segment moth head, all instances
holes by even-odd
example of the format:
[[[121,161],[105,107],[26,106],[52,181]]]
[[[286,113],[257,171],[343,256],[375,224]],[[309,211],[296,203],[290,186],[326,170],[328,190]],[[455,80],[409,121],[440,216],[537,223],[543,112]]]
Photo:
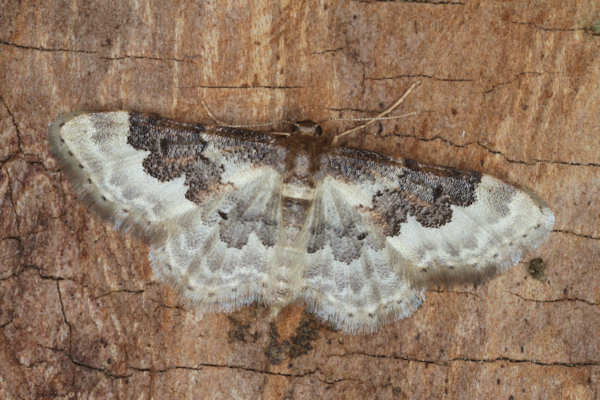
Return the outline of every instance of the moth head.
[[[293,123],[293,134],[299,134],[305,136],[309,136],[320,137],[323,132],[321,126],[317,123],[313,121],[307,120],[303,120],[305,121],[301,121]]]

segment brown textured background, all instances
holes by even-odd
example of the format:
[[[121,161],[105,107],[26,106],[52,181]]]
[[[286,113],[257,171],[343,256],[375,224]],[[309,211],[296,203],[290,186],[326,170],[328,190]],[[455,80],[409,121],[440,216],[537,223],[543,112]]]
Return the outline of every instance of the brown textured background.
[[[597,0],[515,1],[252,1],[122,2],[18,1],[0,1],[0,397],[8,399],[51,398],[297,398],[497,398],[502,399],[547,398],[594,399],[600,397],[600,4]],[[128,109],[153,112],[187,121],[208,121],[202,99],[221,120],[240,125],[283,119],[327,119],[371,116],[395,100],[415,79],[424,82],[398,113],[416,111],[418,115],[377,125],[349,140],[352,145],[433,163],[477,170],[535,190],[556,211],[556,226],[548,241],[527,259],[540,256],[546,265],[542,275],[528,273],[527,261],[486,285],[428,291],[425,305],[410,318],[388,325],[372,336],[348,336],[337,333],[293,305],[269,325],[267,309],[252,306],[230,315],[204,315],[182,305],[169,289],[153,278],[145,246],[135,238],[117,233],[74,199],[72,190],[48,154],[47,125],[61,113],[80,109]],[[353,123],[329,122],[324,128],[341,131]]]

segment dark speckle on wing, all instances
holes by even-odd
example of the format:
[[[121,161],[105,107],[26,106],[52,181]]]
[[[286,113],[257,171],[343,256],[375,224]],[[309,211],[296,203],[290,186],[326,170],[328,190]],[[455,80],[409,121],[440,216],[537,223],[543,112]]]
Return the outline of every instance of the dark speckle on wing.
[[[161,181],[169,181],[185,174],[186,184],[189,188],[186,194],[186,199],[197,202],[206,188],[219,183],[220,169],[210,161],[202,154],[207,144],[200,134],[205,130],[202,125],[181,123],[149,114],[130,113],[130,130],[127,143],[139,150],[151,151],[143,162],[144,171]]]
[[[373,199],[373,211],[385,228],[384,233],[389,236],[395,236],[399,234],[402,223],[406,222],[408,215],[414,216],[421,225],[425,227],[435,228],[440,227],[450,222],[452,218],[452,212],[451,205],[466,207],[476,201],[476,189],[481,179],[481,175],[477,172],[456,170],[452,168],[442,167],[425,166],[412,161],[407,161],[404,168],[398,175],[396,187],[387,188],[376,193]]]
[[[372,201],[372,211],[374,219],[388,236],[396,236],[400,231],[401,224],[407,221],[408,215],[413,215],[424,227],[439,227],[448,223],[452,218],[451,205],[468,206],[476,200],[476,188],[482,176],[476,172],[459,170],[452,168],[423,165],[411,160],[398,160],[368,151],[339,148],[321,157],[321,173],[352,183],[373,184],[388,182],[387,186],[374,194]]]
[[[244,189],[232,188],[231,184],[222,180],[226,162],[241,170],[261,167],[267,165],[277,169],[282,168],[285,155],[281,148],[273,145],[269,136],[244,130],[224,127],[208,128],[200,124],[191,124],[174,121],[150,114],[130,113],[127,143],[136,149],[150,152],[143,161],[143,166],[146,173],[162,182],[184,177],[187,190],[184,197],[200,206],[208,198],[218,198],[230,204],[227,210],[217,209],[213,213],[219,222],[219,238],[231,247],[242,248],[248,241],[250,234],[254,232],[265,246],[273,246],[277,228],[278,196],[272,197],[273,193],[265,193],[264,181],[251,182]],[[251,211],[257,200],[267,205],[258,212]]]

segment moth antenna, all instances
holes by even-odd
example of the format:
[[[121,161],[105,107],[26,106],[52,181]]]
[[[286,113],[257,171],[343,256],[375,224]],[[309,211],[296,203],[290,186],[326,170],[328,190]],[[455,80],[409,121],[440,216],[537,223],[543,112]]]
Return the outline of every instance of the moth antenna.
[[[218,125],[223,125],[224,123],[217,118],[212,112],[204,100],[205,99],[201,99],[201,103],[208,115],[210,119],[211,119]]]
[[[242,124],[244,125],[229,124],[219,119],[213,114],[204,100],[205,99],[201,99],[201,102],[206,111],[208,115],[217,125],[232,128],[250,128],[270,126],[271,127],[279,123],[285,123],[293,125],[293,122],[285,120],[280,120],[257,124]],[[273,131],[268,133],[270,134],[284,136],[290,136],[290,133],[284,132]]]
[[[338,121],[352,121],[356,122],[365,121],[370,121],[374,120],[378,121],[385,120],[399,119],[418,114],[415,112],[411,112],[409,113],[403,114],[395,116],[383,117],[380,118],[376,117],[369,117],[347,118],[332,118],[326,119],[320,122],[321,123],[325,122]]]
[[[332,144],[337,146],[339,139],[343,137],[351,134],[359,130],[361,130],[378,121],[386,119],[393,119],[397,117],[385,117],[400,105],[408,96],[412,91],[414,89],[422,83],[418,81],[412,84],[397,101],[385,110],[376,116],[372,118],[366,118],[367,122],[356,127],[345,131],[337,135],[333,139]],[[414,114],[412,113],[407,115]]]

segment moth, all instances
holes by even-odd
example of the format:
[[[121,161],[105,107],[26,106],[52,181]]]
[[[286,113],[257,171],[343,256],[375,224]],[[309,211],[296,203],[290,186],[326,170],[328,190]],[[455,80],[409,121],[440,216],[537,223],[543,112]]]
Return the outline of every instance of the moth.
[[[61,117],[49,127],[50,150],[81,199],[118,229],[134,232],[149,244],[149,254],[155,275],[171,283],[187,299],[208,311],[230,311],[257,301],[278,310],[293,302],[304,302],[311,311],[346,333],[374,332],[381,324],[410,316],[423,302],[425,289],[436,285],[485,281],[518,263],[525,253],[542,243],[554,226],[554,214],[537,195],[476,172],[429,165],[354,148],[340,146],[313,123],[296,123],[296,131],[287,136],[225,126],[183,123],[144,113],[118,111],[93,113],[73,113]]]

